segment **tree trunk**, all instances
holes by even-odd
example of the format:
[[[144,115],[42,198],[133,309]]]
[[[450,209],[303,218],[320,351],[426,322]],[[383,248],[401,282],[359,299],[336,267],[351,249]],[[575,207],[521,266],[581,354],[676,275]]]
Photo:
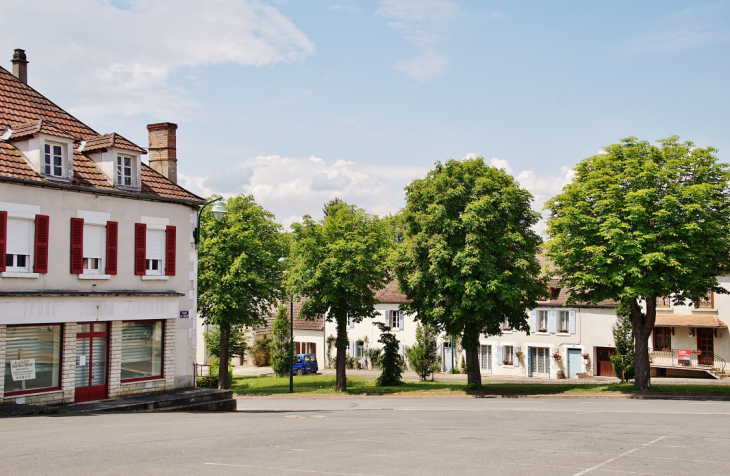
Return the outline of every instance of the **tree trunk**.
[[[343,315],[336,315],[337,329],[336,348],[337,352],[336,365],[336,380],[335,391],[340,392],[345,391],[347,386],[346,381],[346,358],[347,336],[347,316],[345,312]]]
[[[480,387],[482,386],[479,362],[479,337],[480,333],[476,326],[470,325],[465,326],[465,327],[462,339],[462,346],[465,350],[466,354],[466,359],[468,386],[471,387]]]
[[[647,391],[651,388],[650,375],[650,367],[648,347],[648,340],[652,333],[655,324],[656,316],[656,296],[646,298],[646,313],[642,312],[640,305],[635,301],[631,303],[631,317],[634,330],[635,372],[635,388],[640,391]]]
[[[230,333],[230,323],[224,323],[220,325],[221,335],[220,358],[218,374],[219,377],[218,388],[223,389],[228,389],[230,386],[228,379],[229,343]]]

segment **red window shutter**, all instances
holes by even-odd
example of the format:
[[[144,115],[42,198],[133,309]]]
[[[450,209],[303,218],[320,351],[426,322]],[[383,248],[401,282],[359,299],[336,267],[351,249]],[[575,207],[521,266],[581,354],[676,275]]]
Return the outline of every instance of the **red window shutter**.
[[[108,221],[106,229],[106,274],[111,275],[116,275],[117,273],[118,226],[118,222]]]
[[[6,271],[6,254],[7,232],[7,211],[0,211],[0,272]]]
[[[316,343],[311,343],[310,346],[310,351],[309,353],[316,355]]]
[[[34,273],[48,273],[48,256],[49,234],[49,216],[41,215],[36,215],[35,224],[35,250]]]
[[[165,264],[166,268],[164,273],[169,276],[174,276],[176,272],[176,226],[166,226],[166,251]]]
[[[301,344],[299,342],[295,342],[295,354],[300,354],[301,352]]]
[[[135,226],[135,275],[146,275],[146,224],[136,223]]]
[[[83,274],[83,242],[84,220],[81,218],[71,218],[70,256],[70,272],[73,274]]]

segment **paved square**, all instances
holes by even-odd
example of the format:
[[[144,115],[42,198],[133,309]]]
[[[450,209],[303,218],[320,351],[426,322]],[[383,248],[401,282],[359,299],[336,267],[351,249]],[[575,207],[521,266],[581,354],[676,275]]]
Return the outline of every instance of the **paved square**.
[[[526,398],[514,399],[451,397],[375,397],[277,398],[240,398],[238,413],[148,413],[8,418],[0,420],[0,474],[82,474],[329,475],[365,476],[384,475],[601,475],[638,474],[670,476],[730,474],[730,402],[590,399]]]

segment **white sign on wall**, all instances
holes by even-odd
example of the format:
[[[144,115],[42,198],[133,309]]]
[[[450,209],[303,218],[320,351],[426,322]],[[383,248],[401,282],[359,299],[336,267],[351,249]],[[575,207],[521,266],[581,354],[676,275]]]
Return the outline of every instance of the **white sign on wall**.
[[[11,373],[13,381],[32,380],[36,378],[35,363],[35,359],[31,358],[32,359],[23,359],[11,360],[10,363]]]

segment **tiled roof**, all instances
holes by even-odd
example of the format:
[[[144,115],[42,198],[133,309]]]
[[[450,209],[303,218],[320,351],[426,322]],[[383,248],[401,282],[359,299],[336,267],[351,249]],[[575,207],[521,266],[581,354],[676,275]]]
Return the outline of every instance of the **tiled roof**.
[[[681,327],[704,328],[727,328],[727,325],[713,315],[676,315],[671,314],[667,315],[656,315],[655,327]]]
[[[315,320],[307,320],[298,318],[302,308],[302,303],[308,298],[301,298],[303,300],[295,301],[293,306],[294,314],[294,330],[307,330],[322,331],[324,328],[324,320],[322,316],[318,316]],[[265,318],[266,320],[266,324],[255,328],[254,331],[256,335],[264,335],[272,333],[272,326],[278,311],[278,306],[275,306]],[[287,299],[283,303],[287,310],[287,316],[289,316],[290,310],[290,305]]]
[[[114,147],[125,150],[133,151],[145,154],[148,152],[120,135],[115,133],[111,133],[91,138],[86,142],[83,148],[83,152],[90,152],[95,150],[106,149]]]
[[[50,121],[40,119],[38,120],[34,120],[15,127],[11,126],[12,134],[9,140],[17,139],[38,133],[42,133],[68,139],[76,140],[80,139],[78,137],[61,128]]]
[[[565,288],[558,288],[559,280],[555,279],[551,279],[548,283],[549,288],[553,291],[552,295],[548,296],[548,299],[544,301],[538,301],[539,307],[568,307],[572,306],[577,307],[588,307],[611,308],[615,308],[618,304],[613,300],[607,300],[601,301],[595,304],[591,304],[583,302],[567,303],[570,296],[569,290]]]
[[[400,304],[408,302],[408,298],[397,289],[398,284],[398,280],[394,280],[389,283],[382,289],[376,292],[375,298],[381,303],[395,303]]]
[[[58,187],[73,187],[79,190],[87,189],[96,193],[105,192],[126,196],[155,200],[179,200],[196,204],[203,203],[203,199],[179,186],[143,163],[141,171],[142,184],[140,191],[115,189],[93,162],[85,153],[104,148],[113,147],[145,154],[145,150],[118,134],[100,135],[92,129],[18,79],[5,69],[0,66],[0,133],[8,127],[13,131],[7,141],[0,140],[0,181],[26,181],[43,186]],[[72,139],[76,142],[85,141],[85,148],[80,152],[74,150],[74,176],[71,182],[49,181],[34,171],[26,161],[23,156],[13,145],[13,141],[39,132],[59,137]]]

